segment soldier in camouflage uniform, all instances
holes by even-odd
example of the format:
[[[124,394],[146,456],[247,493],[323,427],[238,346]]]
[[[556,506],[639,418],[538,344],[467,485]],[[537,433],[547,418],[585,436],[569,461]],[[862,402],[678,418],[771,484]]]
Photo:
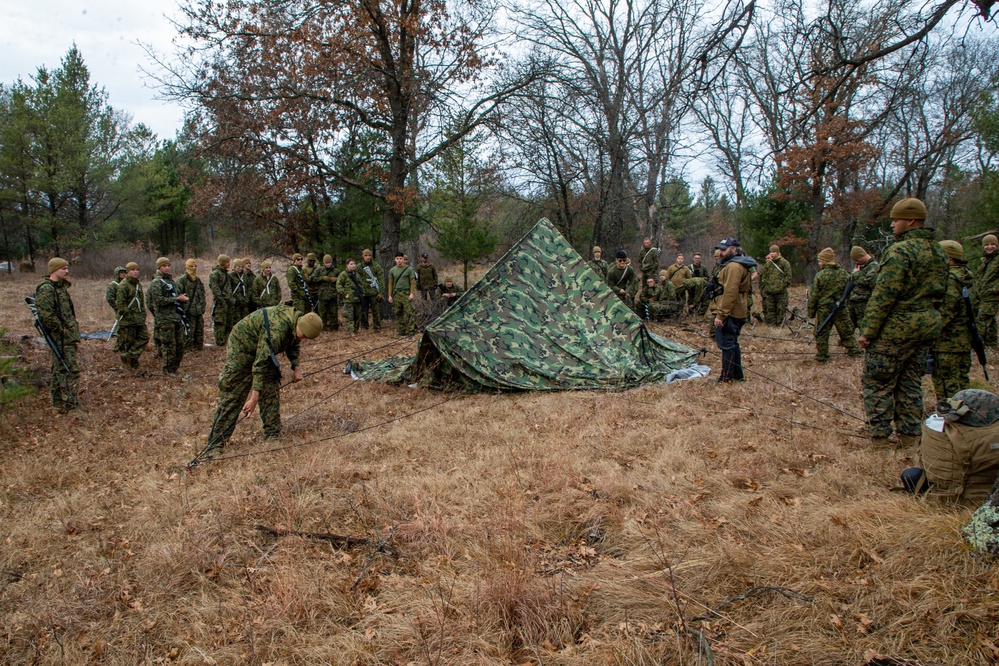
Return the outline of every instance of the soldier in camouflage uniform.
[[[705,290],[708,280],[702,277],[693,277],[683,281],[683,289],[687,297],[688,311],[691,314],[704,315],[707,311],[709,301],[705,297]]]
[[[362,262],[358,267],[358,274],[362,284],[362,293],[364,298],[361,309],[361,326],[368,329],[368,314],[370,313],[371,323],[375,332],[379,332],[381,328],[381,301],[385,287],[382,268],[378,263],[373,261],[373,252],[369,249],[364,249],[362,253]]]
[[[791,282],[791,267],[789,263],[780,253],[779,245],[770,245],[770,252],[766,257],[766,262],[761,270],[760,283],[763,300],[764,320],[769,326],[779,327],[783,322],[786,316],[788,307],[788,292]]]
[[[617,251],[615,265],[608,268],[606,282],[611,289],[630,309],[633,305],[634,297],[640,286],[639,277],[628,261],[627,252],[623,251]]]
[[[661,269],[659,272],[660,301],[663,305],[662,310],[663,317],[668,317],[677,316],[682,310],[683,305],[678,297],[676,288],[669,279],[667,269]]]
[[[247,315],[260,307],[256,300],[253,288],[257,276],[252,270],[252,260],[249,258],[243,258],[243,277],[247,292]]]
[[[959,391],[970,388],[971,352],[971,332],[966,303],[961,291],[972,286],[973,278],[963,257],[963,246],[956,241],[946,240],[939,243],[950,263],[946,296],[940,309],[941,321],[941,333],[934,348],[934,362],[933,382],[937,400],[946,400]]]
[[[445,299],[446,307],[449,307],[455,303],[464,291],[462,287],[454,283],[452,278],[448,277],[445,280],[444,284],[439,286],[440,296]]]
[[[318,306],[318,299],[319,283],[312,280],[313,273],[319,268],[317,254],[310,252],[306,256],[304,265],[302,267],[302,273],[304,277],[309,297],[310,306],[314,312]]]
[[[183,306],[188,326],[185,341],[185,351],[201,352],[204,346],[204,315],[206,308],[206,294],[203,281],[197,276],[197,261],[192,258],[185,261],[185,273],[178,278],[176,282],[177,290],[189,299]]]
[[[157,273],[147,291],[147,301],[154,316],[154,334],[160,342],[163,361],[162,370],[163,374],[176,374],[183,357],[185,345],[186,328],[183,315],[184,307],[189,301],[188,297],[180,293],[170,273],[171,263],[167,257],[161,257],[156,261]]]
[[[867,351],[862,379],[862,391],[872,448],[887,449],[893,423],[901,446],[908,447],[918,444],[923,418],[923,398],[921,384],[926,365],[926,355],[936,342],[941,330],[940,308],[947,290],[948,263],[942,249],[933,239],[933,229],[924,227],[927,215],[925,205],[919,199],[909,198],[897,202],[890,213],[895,241],[885,252],[872,294],[860,324],[860,346]]]
[[[639,268],[642,274],[642,282],[651,277],[655,279],[658,273],[660,264],[661,248],[652,247],[652,242],[651,238],[647,237],[643,239],[643,244],[642,248],[639,252],[638,259]]]
[[[594,246],[592,250],[592,260],[588,262],[590,266],[602,279],[606,280],[608,265],[606,261],[601,259],[602,254],[602,250],[600,246]]]
[[[388,302],[393,305],[393,312],[396,323],[397,333],[401,336],[413,335],[416,331],[415,314],[413,302],[415,298],[415,291],[418,280],[417,275],[410,266],[405,264],[405,259],[403,253],[397,253],[395,257],[395,266],[390,270],[388,278]]]
[[[233,325],[243,318],[249,313],[250,295],[250,285],[245,280],[243,259],[237,258],[233,263],[233,268],[230,274],[230,281],[232,289],[233,303]]]
[[[856,265],[853,271],[852,278],[854,286],[849,298],[849,307],[851,318],[855,326],[858,326],[863,317],[866,306],[873,290],[879,267],[879,263],[860,246],[854,246],[851,250],[851,259]]]
[[[997,328],[997,312],[999,312],[999,261],[995,261],[999,253],[999,239],[994,235],[990,234],[983,237],[983,245],[984,253],[975,276],[971,294],[977,313],[977,327],[985,345],[993,348],[999,345],[999,328]]]
[[[272,274],[272,266],[270,261],[265,261],[261,263],[262,274],[255,278],[253,286],[253,293],[255,301],[258,304],[258,308],[271,307],[281,303],[282,290],[278,277]]]
[[[116,305],[116,297],[118,284],[125,278],[126,274],[125,268],[120,266],[115,269],[112,280],[108,285],[106,289],[105,296],[106,301],[114,313],[117,320]],[[116,336],[115,345],[112,351],[118,352],[118,341]],[[115,329],[114,333],[117,337],[117,332]]]
[[[232,280],[228,270],[231,262],[229,255],[221,254],[218,258],[217,265],[213,268],[209,278],[209,288],[213,296],[213,306],[211,312],[215,345],[219,347],[225,346],[232,327],[235,323],[235,309]]]
[[[319,284],[317,295],[317,313],[323,321],[323,329],[327,331],[339,330],[338,311],[338,297],[336,284],[339,272],[333,265],[332,256],[327,254],[323,258],[323,265],[317,268],[311,275],[311,280]]]
[[[813,280],[808,299],[808,316],[815,319],[817,328],[824,322],[843,293],[850,277],[835,261],[835,254],[832,248],[824,248],[818,255],[820,269]],[[829,359],[829,339],[834,326],[839,336],[840,342],[847,349],[850,356],[858,356],[862,355],[854,336],[854,326],[844,303],[836,312],[830,321],[816,335],[815,340],[817,353],[814,360],[826,363]]]
[[[361,316],[361,305],[363,298],[363,287],[361,279],[356,270],[356,261],[350,257],[347,262],[345,271],[341,272],[337,281],[337,291],[341,298],[343,305],[343,312],[346,330],[351,337],[358,333]]]
[[[55,411],[64,414],[79,407],[78,400],[79,367],[77,360],[77,348],[81,338],[73,304],[69,292],[69,262],[56,256],[48,262],[48,276],[37,286],[34,294],[38,318],[51,337],[56,350],[50,349],[51,357],[50,396]]]
[[[322,329],[322,321],[316,313],[301,315],[293,306],[280,305],[259,309],[236,324],[231,333],[224,366],[220,374],[218,383],[220,397],[205,453],[209,455],[220,453],[228,442],[241,415],[248,418],[259,404],[265,439],[279,438],[281,430],[279,393],[281,374],[277,354],[284,353],[291,366],[293,383],[300,381],[303,377],[300,367],[300,340],[317,338]]]
[[[707,267],[702,264],[702,255],[699,253],[694,253],[692,263],[688,268],[690,269],[692,277],[699,278],[710,279],[711,275]]]
[[[286,272],[286,280],[294,307],[302,314],[312,311],[310,296],[308,292],[308,288],[303,270],[303,262],[304,258],[301,254],[295,253],[292,257],[292,263],[288,268]]]
[[[126,266],[126,278],[118,285],[116,304],[119,320],[118,336],[119,340],[118,349],[123,368],[137,370],[139,366],[138,360],[149,341],[149,334],[145,324],[146,312],[143,290],[138,279],[139,267],[135,262],[129,262]]]
[[[424,253],[421,256],[421,261],[417,266],[415,271],[421,296],[423,301],[433,300],[438,284],[438,276],[436,267],[429,263],[428,254]],[[391,292],[389,292],[390,296],[389,301],[392,303]],[[415,330],[415,319],[414,321],[414,332]]]

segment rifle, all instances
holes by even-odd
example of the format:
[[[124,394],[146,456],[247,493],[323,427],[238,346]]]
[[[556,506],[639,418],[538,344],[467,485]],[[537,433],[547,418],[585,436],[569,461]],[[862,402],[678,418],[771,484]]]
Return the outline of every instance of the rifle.
[[[819,326],[815,329],[815,336],[818,337],[822,330],[827,326],[838,311],[843,307],[854,287],[854,281],[848,281],[840,298],[835,303],[833,307],[827,316]]]
[[[311,311],[316,311],[316,306],[308,289],[308,287],[301,269],[296,268],[296,272],[298,281],[304,292]]]
[[[965,303],[972,348],[978,360],[982,367],[986,381],[990,381],[987,369],[986,362],[985,346],[978,330],[970,297],[969,289],[965,286],[961,292]]]
[[[176,299],[178,295],[173,284],[165,280],[161,280],[167,286],[169,295],[174,298],[174,305],[181,318],[181,320],[185,330],[185,335],[189,335],[190,331],[188,326],[186,313],[181,303],[177,302]]]
[[[116,336],[120,321],[123,315],[119,315],[114,324],[110,332],[107,344],[110,344],[114,337]]]
[[[33,296],[26,296],[25,301],[34,319],[33,323],[35,327],[43,337],[50,349],[63,366],[67,372],[71,372],[55,342],[50,333],[41,320],[38,315],[36,301]]]

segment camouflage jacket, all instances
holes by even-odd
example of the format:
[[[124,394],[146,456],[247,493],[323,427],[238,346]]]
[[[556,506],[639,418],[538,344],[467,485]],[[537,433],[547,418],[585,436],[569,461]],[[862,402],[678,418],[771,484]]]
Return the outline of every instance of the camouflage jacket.
[[[213,269],[209,277],[209,288],[213,295],[213,308],[232,308],[234,301],[232,293],[232,287],[230,274],[228,270],[216,265]]]
[[[183,308],[183,304],[177,302],[176,297],[180,293],[171,275],[158,272],[156,276],[149,286],[147,292],[147,301],[156,323],[174,323],[182,321],[181,312]]]
[[[606,281],[616,296],[622,288],[631,299],[640,287],[640,281],[638,276],[634,269],[631,265],[626,265],[624,269],[619,269],[616,264],[608,267]]]
[[[317,262],[310,265],[310,261],[306,261],[302,268],[302,272],[306,285],[307,290],[314,300],[318,298],[319,283],[313,280],[314,273],[323,265]]]
[[[949,271],[946,296],[940,309],[941,321],[941,333],[935,346],[936,350],[943,352],[971,352],[971,333],[967,309],[962,293],[964,287],[970,288],[973,282],[973,277],[966,265],[951,265]]]
[[[320,265],[311,275],[311,281],[318,285],[317,295],[319,300],[334,300],[338,297],[336,284],[339,271],[335,266],[326,267],[325,265]]]
[[[824,315],[828,313],[836,302],[842,295],[845,288],[850,279],[850,275],[836,263],[826,263],[813,279],[808,299],[808,316],[815,319],[820,313]]]
[[[142,288],[137,278],[126,277],[118,286],[116,298],[116,310],[120,319],[119,326],[135,326],[144,325],[146,320],[145,301]]]
[[[690,270],[687,266],[674,263],[665,269],[667,272],[667,278],[677,289],[683,285],[684,280],[691,278],[692,274]]]
[[[357,271],[362,283],[362,289],[365,296],[377,296],[385,292],[386,287],[381,266],[377,262],[363,263],[357,265]],[[373,280],[376,284],[371,284]]]
[[[35,297],[38,318],[47,330],[57,346],[61,347],[67,344],[77,343],[81,340],[78,324],[75,315],[75,309],[68,291],[69,282],[65,280],[56,283],[46,276],[36,288]]]
[[[651,287],[647,285],[643,285],[635,296],[635,300],[636,304],[644,304],[662,302],[664,298],[663,288],[658,284]]]
[[[112,281],[108,285],[106,289],[105,296],[106,301],[113,311],[116,307],[116,298],[118,282],[117,276],[120,272],[124,272],[124,267],[116,267]]]
[[[270,307],[280,304],[281,300],[282,290],[278,276],[273,274],[269,277],[262,274],[256,277],[253,284],[253,294],[254,300],[258,307]]]
[[[854,286],[849,299],[851,303],[856,302],[865,302],[869,300],[876,280],[879,267],[878,262],[872,258],[865,265],[854,272],[853,277]]]
[[[677,300],[677,295],[676,288],[670,280],[665,278],[660,280],[657,286],[660,288],[661,296],[661,300],[666,301],[673,301]]]
[[[357,303],[361,302],[363,293],[363,283],[356,271],[352,272],[345,270],[338,275],[337,286],[337,290],[344,303]]]
[[[791,283],[791,277],[792,270],[789,262],[783,256],[779,256],[774,260],[767,260],[763,266],[760,275],[760,280],[761,292],[765,294],[780,294],[787,291]]]
[[[246,282],[243,272],[238,272],[234,271],[229,274],[231,287],[233,298],[233,303],[238,307],[247,307],[250,302],[250,291],[249,286]]]
[[[243,275],[243,279],[247,292],[248,308],[252,311],[260,307],[253,290],[255,282],[257,276],[249,268],[244,268]]]
[[[606,280],[606,278],[608,267],[608,263],[603,260],[591,259],[588,263],[593,270],[598,274],[600,278]]]
[[[186,314],[190,317],[200,317],[206,312],[206,294],[203,281],[196,274],[192,277],[189,273],[186,272],[175,281],[179,292],[188,296],[189,301],[183,305]]]
[[[246,316],[234,326],[228,340],[224,373],[252,374],[252,389],[261,391],[268,381],[278,381],[278,370],[271,358],[271,354],[285,353],[293,369],[299,365],[300,343],[295,332],[299,315],[293,306],[279,305],[258,310]],[[265,326],[265,313],[268,321]]]
[[[442,284],[438,287],[439,296],[445,298],[448,305],[452,304],[464,293],[464,289],[459,285],[452,283],[452,285],[449,289],[446,285]],[[454,294],[454,296],[444,296],[447,294]]]
[[[723,320],[729,317],[744,319],[748,316],[748,303],[749,293],[752,285],[751,272],[756,266],[755,260],[750,257],[739,255],[735,255],[722,263],[717,278],[723,292],[710,301],[710,312],[717,318]]]
[[[639,267],[643,274],[657,273],[659,269],[661,251],[659,248],[651,247],[647,249],[643,247],[639,252],[638,259]]]
[[[286,280],[292,300],[308,301],[306,279],[303,271],[299,269],[296,265],[292,264],[288,268],[286,272]]]
[[[928,228],[915,228],[904,233],[885,251],[872,294],[859,327],[862,334],[872,341],[880,339],[896,343],[934,341],[939,337],[941,323],[939,309],[946,294],[948,267],[946,258],[938,243],[933,240],[934,232]]]
[[[416,266],[415,270],[418,277],[418,289],[436,289],[438,282],[437,270],[432,264],[428,263],[425,264],[421,262]]]
[[[975,274],[971,293],[975,303],[994,303],[999,302],[999,261],[995,261],[999,255],[999,251],[990,255],[984,255]]]
[[[688,267],[691,273],[692,277],[699,278],[710,279],[710,273],[706,266],[702,265],[704,264],[698,265],[690,264]]]

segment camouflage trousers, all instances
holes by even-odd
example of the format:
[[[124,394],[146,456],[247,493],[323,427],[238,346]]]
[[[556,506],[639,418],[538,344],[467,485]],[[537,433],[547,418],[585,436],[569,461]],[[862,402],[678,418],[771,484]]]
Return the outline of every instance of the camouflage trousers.
[[[961,390],[971,388],[970,375],[972,364],[971,350],[963,352],[948,352],[934,351],[935,363],[933,378],[934,390],[938,401],[948,399]]]
[[[862,395],[868,423],[868,436],[873,437],[889,437],[892,433],[892,424],[894,420],[894,429],[899,435],[914,436],[918,437],[921,433],[923,414],[922,378],[926,368],[926,355],[932,344],[923,342],[895,344],[877,339],[867,348],[862,383]]]
[[[992,303],[980,302],[977,306],[976,324],[980,335],[985,345],[993,348],[999,346],[999,327],[997,327],[997,312],[999,312],[999,303]]]
[[[145,349],[149,341],[149,334],[145,324],[135,326],[120,326],[118,333],[118,349],[123,366],[134,369],[138,367],[138,360]]]
[[[323,331],[331,331],[338,330],[339,326],[338,303],[336,298],[330,299],[322,299],[317,302],[317,313],[323,321]]]
[[[393,315],[395,319],[397,333],[400,335],[410,335],[416,333],[415,314],[414,303],[408,299],[408,292],[397,292],[393,297]]]
[[[764,320],[769,326],[779,327],[783,322],[786,316],[788,305],[788,293],[786,290],[781,292],[773,294],[763,294],[763,300]]]
[[[866,309],[867,301],[851,301],[848,305],[851,319],[855,327],[859,328],[860,323]]]
[[[65,362],[65,366],[50,349],[51,357],[50,395],[53,406],[62,413],[78,408],[78,399],[79,369],[77,358],[78,345],[74,343],[65,345],[60,348],[60,352]]]
[[[347,331],[350,335],[354,335],[358,332],[362,317],[361,302],[344,302],[342,309],[345,327]]]
[[[189,315],[189,326],[185,340],[185,349],[188,351],[200,352],[203,348],[204,344],[204,320],[203,315],[193,317]]]
[[[159,340],[161,353],[163,360],[162,371],[169,374],[176,373],[183,357],[185,345],[185,329],[183,323],[178,321],[174,322],[169,321],[165,322],[157,322],[154,327],[154,336]]]
[[[861,351],[856,342],[853,323],[848,313],[844,308],[840,308],[827,325],[815,336],[816,350],[816,361],[829,361],[829,340],[834,327],[837,331],[841,345],[845,347],[852,356],[860,355]],[[816,321],[819,326],[827,318],[832,307],[820,307],[817,311]]]
[[[253,383],[252,373],[241,367],[232,368],[227,365],[221,373],[218,384],[220,396],[208,442],[210,448],[222,449],[229,441],[240,418],[242,408],[252,389]],[[258,407],[265,437],[272,438],[279,437],[281,430],[279,390],[280,386],[280,375],[275,371],[265,382],[264,387],[260,392]]]
[[[361,309],[361,327],[368,329],[368,321],[370,316],[371,325],[376,332],[381,330],[381,295],[373,295],[371,296],[365,296],[365,301],[364,305]]]
[[[229,334],[236,321],[231,310],[227,306],[217,304],[213,307],[212,314],[214,339],[216,347],[224,347],[227,343]]]

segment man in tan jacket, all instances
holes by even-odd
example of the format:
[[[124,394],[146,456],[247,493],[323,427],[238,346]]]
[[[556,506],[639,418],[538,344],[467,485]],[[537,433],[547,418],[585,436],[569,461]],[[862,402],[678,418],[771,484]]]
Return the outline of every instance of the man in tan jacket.
[[[738,241],[732,237],[727,237],[714,247],[722,252],[719,257],[720,267],[717,277],[712,284],[712,298],[710,304],[710,311],[714,319],[714,332],[716,344],[721,352],[722,367],[718,382],[744,381],[739,335],[748,315],[748,297],[751,286],[751,275],[750,270],[756,266],[756,261],[750,257],[743,255]]]

